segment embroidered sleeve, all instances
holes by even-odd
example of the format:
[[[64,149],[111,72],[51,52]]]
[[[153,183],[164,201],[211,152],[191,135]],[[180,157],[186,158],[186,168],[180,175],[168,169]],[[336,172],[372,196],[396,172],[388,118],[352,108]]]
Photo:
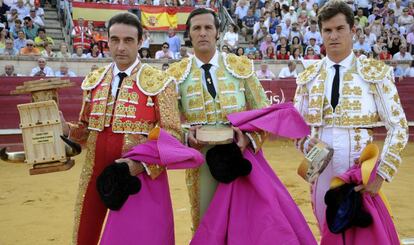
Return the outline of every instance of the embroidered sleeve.
[[[306,84],[302,85],[298,84],[296,90],[294,98],[294,105],[295,107],[304,118],[306,118],[308,105],[308,96]],[[306,145],[307,141],[305,136],[304,138],[296,140],[295,141],[295,145],[297,149],[301,152],[305,154],[306,150]]]
[[[371,84],[372,89],[376,96],[374,96],[378,110],[379,116],[384,123],[387,130],[387,134],[381,154],[381,160],[377,170],[377,173],[387,181],[391,181],[401,163],[401,153],[405,146],[408,140],[408,126],[404,111],[403,111],[397,90],[394,83],[394,77],[393,70],[390,69],[382,83],[375,83]]]
[[[260,82],[255,75],[254,75],[244,80],[245,93],[248,109],[257,109],[267,107],[270,103],[265,94],[265,92]],[[262,131],[258,132],[246,133],[250,140],[255,153],[260,150],[264,142],[267,137],[267,133]]]
[[[182,133],[180,120],[178,108],[178,102],[177,98],[176,85],[174,82],[170,82],[164,90],[157,95],[155,101],[158,117],[160,127],[164,129],[179,140],[182,141]],[[157,178],[165,169],[164,167],[155,164],[151,164],[147,166],[150,177],[153,179]]]
[[[68,122],[69,127],[70,129],[69,138],[77,142],[82,145],[85,144],[87,139],[89,135],[88,125],[89,121],[89,116],[91,112],[91,106],[90,101],[91,95],[91,91],[84,91],[83,94],[83,99],[81,111],[80,113],[78,122]]]

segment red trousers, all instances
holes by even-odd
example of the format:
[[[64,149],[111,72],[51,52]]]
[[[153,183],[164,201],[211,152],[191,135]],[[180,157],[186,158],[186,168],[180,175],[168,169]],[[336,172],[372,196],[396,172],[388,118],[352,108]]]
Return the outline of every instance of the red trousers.
[[[111,127],[105,127],[104,131],[99,133],[97,138],[95,152],[95,159],[91,178],[89,179],[81,210],[80,221],[77,240],[77,245],[95,245],[98,243],[101,231],[107,210],[100,198],[97,191],[96,184],[96,179],[106,166],[110,164],[115,160],[121,158],[124,134],[116,134],[111,131]]]

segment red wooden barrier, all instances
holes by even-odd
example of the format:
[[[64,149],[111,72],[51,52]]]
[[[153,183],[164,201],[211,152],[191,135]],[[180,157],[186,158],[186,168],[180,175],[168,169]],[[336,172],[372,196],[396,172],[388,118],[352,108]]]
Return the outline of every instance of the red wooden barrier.
[[[19,129],[19,116],[17,108],[17,104],[30,103],[30,95],[10,95],[10,91],[14,90],[16,86],[20,85],[25,81],[35,80],[33,77],[2,77],[0,89],[0,107],[1,111],[0,128],[3,132],[0,135],[0,145],[18,143],[22,141],[20,135],[4,135],[4,129]],[[80,112],[82,99],[82,93],[80,86],[83,77],[68,78],[79,86],[59,90],[59,108],[63,113],[67,121],[76,121]],[[294,79],[281,79],[283,80],[266,81],[262,81],[263,86],[269,99],[274,103],[293,101],[296,85]],[[397,83],[397,88],[399,92],[402,104],[409,122],[414,122],[414,78],[406,78],[401,82]],[[384,136],[386,130],[381,128],[377,131],[377,135]]]

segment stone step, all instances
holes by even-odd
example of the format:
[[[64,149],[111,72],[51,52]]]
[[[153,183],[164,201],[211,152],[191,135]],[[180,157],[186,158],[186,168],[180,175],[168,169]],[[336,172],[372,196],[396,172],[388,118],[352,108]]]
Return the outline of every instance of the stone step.
[[[44,22],[46,26],[51,25],[58,23],[61,23],[57,20],[53,19],[45,19]]]
[[[59,22],[56,22],[52,24],[47,24],[45,23],[46,30],[47,29],[61,29],[61,26]]]
[[[54,33],[58,33],[63,34],[62,28],[58,29],[59,28],[54,29],[56,28],[50,29],[52,28],[46,28],[47,33],[49,34]]]
[[[56,40],[59,39],[64,39],[64,38],[63,34],[59,33],[48,33],[47,35],[51,37],[51,38],[55,40],[56,38]]]
[[[58,15],[57,12],[48,12],[46,13],[45,11],[45,20],[48,19],[53,19],[57,20],[58,19]]]

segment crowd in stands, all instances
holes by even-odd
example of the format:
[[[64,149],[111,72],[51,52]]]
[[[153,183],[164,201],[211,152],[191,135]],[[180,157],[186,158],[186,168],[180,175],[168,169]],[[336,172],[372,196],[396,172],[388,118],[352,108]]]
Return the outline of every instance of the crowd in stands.
[[[233,18],[234,24],[230,24],[223,34],[220,48],[222,52],[244,55],[253,60],[288,60],[297,62],[305,60],[322,59],[326,54],[316,17],[320,6],[325,0],[225,0],[221,1],[209,0],[95,0],[90,2],[135,5],[143,4],[157,6],[225,7]],[[10,55],[33,56],[46,58],[67,58],[96,59],[110,57],[108,42],[107,30],[102,26],[95,26],[93,22],[79,18],[70,34],[72,38],[72,47],[63,42],[59,45],[46,33],[43,6],[44,0],[31,5],[30,1],[18,0],[2,1],[0,8],[0,55]],[[376,59],[398,61],[403,60],[412,61],[414,53],[414,1],[404,0],[346,0],[355,12],[355,29],[353,49],[356,56],[364,56]],[[175,30],[171,28],[159,50],[154,52],[151,34],[149,30],[144,31],[142,46],[139,52],[141,59],[180,59],[191,55],[191,48],[183,45],[183,40],[176,34]],[[396,64],[394,71],[397,77],[409,76],[413,74],[413,66],[407,69],[403,69]],[[287,67],[280,76],[295,77],[295,68],[289,63],[291,67]]]

